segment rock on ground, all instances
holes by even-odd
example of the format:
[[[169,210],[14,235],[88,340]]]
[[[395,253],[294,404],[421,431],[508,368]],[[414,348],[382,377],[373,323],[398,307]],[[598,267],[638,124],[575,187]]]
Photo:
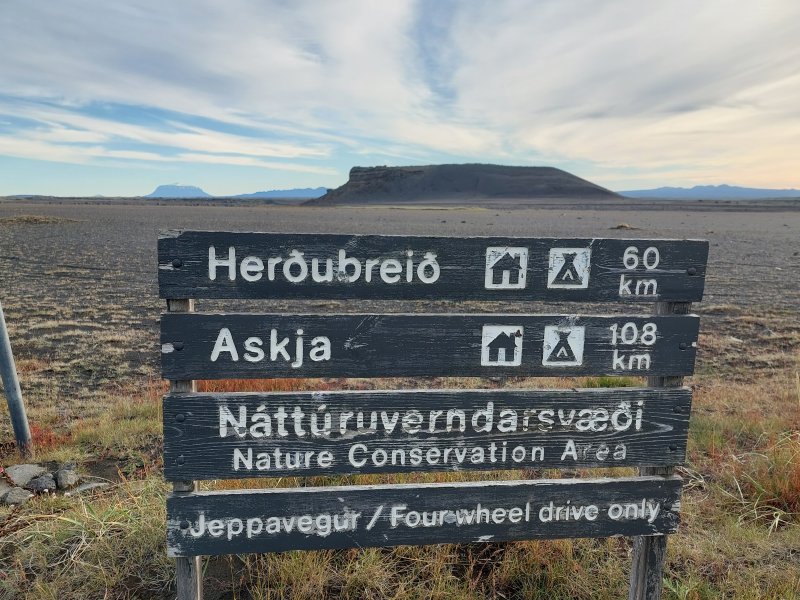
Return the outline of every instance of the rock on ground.
[[[11,490],[13,486],[10,485],[1,479],[0,480],[0,501],[2,501],[7,493]]]
[[[65,496],[75,495],[91,491],[96,490],[102,489],[110,486],[110,484],[105,482],[91,482],[89,483],[85,483],[80,485],[73,490],[65,493]]]
[[[79,482],[80,478],[77,472],[72,468],[60,468],[55,474],[57,485],[59,489],[68,489],[74,486]]]
[[[39,465],[33,464],[21,464],[11,466],[5,469],[5,472],[8,477],[15,486],[23,487],[33,479],[42,475],[48,471],[45,468]]]
[[[38,493],[49,491],[55,491],[56,487],[56,481],[51,473],[46,473],[29,481],[25,487],[28,490]]]
[[[3,502],[7,505],[19,505],[23,504],[33,497],[33,493],[20,487],[15,487],[6,493]]]

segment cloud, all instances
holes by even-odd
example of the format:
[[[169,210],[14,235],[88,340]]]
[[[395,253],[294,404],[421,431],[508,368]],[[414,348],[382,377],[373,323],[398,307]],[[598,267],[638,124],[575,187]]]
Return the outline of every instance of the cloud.
[[[104,146],[90,145],[77,146],[57,144],[50,140],[35,139],[38,136],[28,137],[24,135],[6,136],[0,135],[0,155],[38,160],[80,164],[90,164],[102,161],[113,160],[108,164],[120,165],[119,160],[152,162],[161,163],[192,163],[246,166],[272,170],[325,175],[336,175],[335,169],[321,165],[311,165],[282,161],[273,161],[261,159],[257,157],[237,154],[203,153],[184,152],[168,155],[162,153],[132,150],[114,150]]]
[[[58,3],[15,2],[5,5],[0,20],[0,78],[4,83],[0,114],[26,119],[26,123],[1,127],[0,154],[88,162],[114,159],[232,164],[322,174],[340,172],[341,156],[362,157],[364,161],[493,161],[581,166],[581,174],[618,188],[630,183],[732,182],[767,186],[798,185],[795,166],[800,136],[795,107],[800,106],[800,46],[796,34],[800,4],[778,0],[733,6],[726,1],[646,3],[625,0],[588,5],[579,1],[378,2],[347,0],[335,3],[184,0],[158,3],[148,0],[108,3],[86,0],[64,0]]]

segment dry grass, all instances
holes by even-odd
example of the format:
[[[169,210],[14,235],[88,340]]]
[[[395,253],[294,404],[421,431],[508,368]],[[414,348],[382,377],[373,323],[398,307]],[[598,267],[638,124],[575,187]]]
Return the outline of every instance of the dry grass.
[[[161,549],[163,545],[163,524],[165,517],[165,486],[156,476],[142,481],[122,483],[107,491],[85,498],[41,497],[24,509],[8,514],[0,526],[0,599],[51,599],[160,597],[172,582],[174,568]]]
[[[702,378],[696,385],[688,465],[680,471],[685,480],[682,530],[671,538],[665,582],[666,599],[759,598],[782,600],[800,595],[800,569],[795,548],[800,547],[800,459],[800,397],[795,373],[745,384]],[[0,598],[168,598],[172,593],[173,564],[165,557],[163,527],[165,485],[160,478],[160,398],[166,389],[164,382],[151,381],[136,395],[129,390],[104,397],[106,411],[91,418],[70,423],[62,444],[42,452],[43,459],[86,461],[109,456],[118,464],[123,480],[106,492],[78,501],[44,497],[0,516]],[[631,540],[611,538],[604,540],[578,540],[288,553],[207,558],[205,580],[209,598],[410,599],[557,598],[617,598],[625,595]],[[519,478],[518,471],[466,474],[443,473],[325,478],[276,478],[205,483],[204,488],[246,488],[305,485]],[[319,386],[318,380],[289,379],[242,382],[203,382],[200,389],[217,390],[243,389],[289,391]],[[583,379],[580,385],[600,387],[641,383],[610,378]],[[330,380],[330,388],[359,387],[361,380]],[[560,388],[570,381],[555,379],[545,383]],[[528,382],[516,379],[505,384],[525,386]],[[497,386],[502,382],[480,381],[485,386]]]
[[[766,436],[752,451],[736,456],[727,474],[731,480],[726,487],[735,487],[736,492],[729,495],[742,514],[742,521],[768,522],[771,530],[797,521],[800,516],[800,431],[790,431],[774,436]]]
[[[76,222],[76,220],[68,218],[51,216],[33,215],[19,215],[1,218],[0,219],[0,225],[8,224],[9,225],[21,224],[30,225],[57,224],[71,222]]]

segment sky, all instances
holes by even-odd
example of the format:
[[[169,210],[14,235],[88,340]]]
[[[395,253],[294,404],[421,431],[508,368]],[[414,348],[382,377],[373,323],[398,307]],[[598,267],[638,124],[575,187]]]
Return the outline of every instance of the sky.
[[[144,195],[160,184],[196,185],[215,195],[344,184],[351,166],[483,163],[556,166],[614,190],[721,183],[768,188],[800,187],[800,3],[796,0],[734,1],[546,0],[308,1],[108,0],[0,0],[0,194],[96,195]]]

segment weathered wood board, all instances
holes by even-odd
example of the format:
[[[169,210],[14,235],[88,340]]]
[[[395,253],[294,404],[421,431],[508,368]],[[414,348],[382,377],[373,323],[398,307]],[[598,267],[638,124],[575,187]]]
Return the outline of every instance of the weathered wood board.
[[[167,548],[170,556],[210,555],[319,549],[588,537],[656,535],[675,532],[679,521],[681,478],[674,476],[582,480],[578,479],[334,487],[213,492],[169,496],[167,500]]]
[[[374,235],[293,234],[184,231],[162,231],[158,244],[159,284],[161,298],[242,298],[319,299],[323,298],[582,301],[700,301],[703,293],[709,242],[693,240],[469,237],[465,238]]]
[[[693,372],[699,324],[697,316],[613,317],[562,315],[442,315],[420,314],[340,314],[318,315],[280,314],[165,314],[161,315],[162,373],[168,379],[194,379],[307,377],[465,376],[476,376],[687,375]]]
[[[447,390],[314,392],[294,393],[177,394],[164,397],[164,472],[167,480],[182,480],[427,471],[674,465],[684,461],[692,391],[687,388],[660,390],[644,388],[543,390]]]

